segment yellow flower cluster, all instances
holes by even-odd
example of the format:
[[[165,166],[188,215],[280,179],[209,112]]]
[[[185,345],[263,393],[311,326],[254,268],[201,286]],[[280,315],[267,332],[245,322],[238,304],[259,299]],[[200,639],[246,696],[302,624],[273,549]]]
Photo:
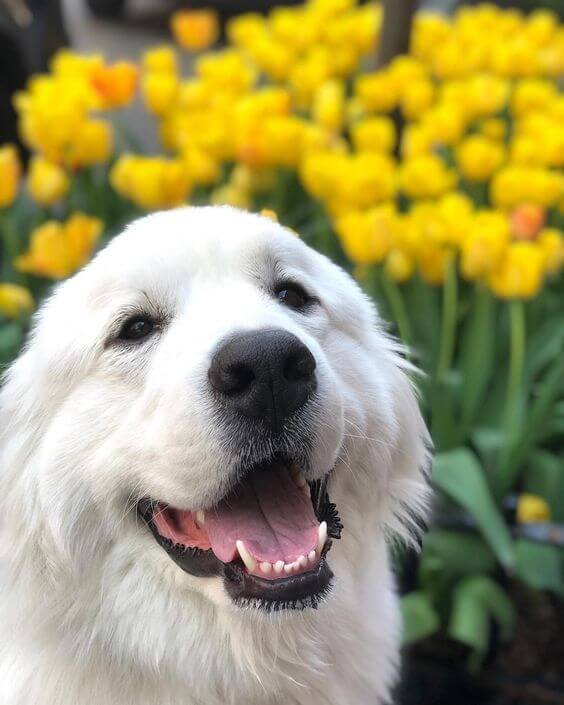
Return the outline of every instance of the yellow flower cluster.
[[[124,106],[131,102],[136,90],[138,69],[128,62],[119,62],[113,65],[106,65],[101,56],[79,56],[64,49],[53,58],[50,74],[36,76],[31,79],[26,90],[16,94],[14,101],[19,114],[21,136],[27,145],[52,163],[72,169],[89,166],[107,161],[113,150],[113,135],[110,123],[96,116],[97,112]]]
[[[346,78],[356,70],[362,57],[374,51],[381,23],[381,8],[373,2],[359,7],[354,0],[311,0],[302,6],[277,8],[267,17],[251,14],[232,20],[228,29],[228,36],[234,46],[240,50],[272,81],[286,83],[292,92],[300,108],[310,107],[318,88],[328,80]]]
[[[31,233],[30,244],[28,251],[15,259],[15,265],[17,270],[48,278],[61,279],[70,275],[85,264],[90,258],[102,230],[102,223],[99,219],[77,212],[64,223],[54,220],[49,220],[37,228]]]
[[[394,280],[407,281],[417,270],[430,284],[440,284],[451,261],[466,279],[486,281],[496,295],[507,298],[535,296],[546,278],[563,270],[561,223],[564,217],[564,99],[556,80],[564,74],[564,28],[552,12],[540,9],[527,15],[488,4],[460,9],[452,17],[422,12],[415,17],[410,52],[378,71],[371,71],[382,22],[381,5],[350,0],[309,0],[300,6],[274,9],[268,16],[249,14],[231,20],[227,26],[228,48],[197,56],[192,77],[181,76],[176,48],[165,44],[144,53],[140,68],[122,62],[108,66],[99,56],[81,57],[65,51],[55,56],[49,76],[38,76],[16,99],[24,139],[39,155],[33,158],[26,188],[34,200],[48,207],[64,197],[69,187],[68,170],[106,161],[113,149],[110,125],[96,113],[127,104],[134,95],[138,77],[145,106],[155,117],[165,156],[121,155],[112,168],[110,182],[119,195],[146,210],[183,204],[194,189],[216,203],[230,203],[251,209],[273,189],[280,169],[295,172],[307,194],[323,204],[352,263],[382,263]],[[170,27],[179,46],[192,52],[206,49],[218,39],[217,15],[210,11],[181,11],[173,16]]]
[[[349,259],[360,264],[383,263],[391,277],[400,283],[409,279],[417,268],[426,282],[436,286],[444,281],[449,263],[453,257],[459,256],[461,275],[469,281],[486,281],[494,293],[501,298],[531,298],[539,292],[545,276],[559,272],[564,265],[564,238],[561,232],[554,228],[543,227],[544,217],[538,211],[533,214],[516,209],[509,218],[502,210],[476,208],[469,197],[459,192],[451,192],[433,201],[420,201],[407,213],[399,213],[393,203],[384,203],[368,209],[349,211],[336,219],[336,229]]]
[[[145,157],[126,154],[121,156],[114,166],[110,174],[110,180],[112,185],[118,193],[146,210],[151,210],[174,207],[186,202],[191,185],[185,166],[181,161],[157,157]]]

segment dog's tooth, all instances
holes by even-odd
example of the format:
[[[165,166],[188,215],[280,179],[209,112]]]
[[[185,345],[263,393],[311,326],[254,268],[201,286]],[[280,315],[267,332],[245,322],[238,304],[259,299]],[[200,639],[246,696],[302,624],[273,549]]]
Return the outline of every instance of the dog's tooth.
[[[256,566],[256,562],[245,546],[243,540],[236,540],[236,546],[238,551],[241,558],[248,570],[253,571]]]
[[[205,512],[201,510],[200,510],[196,512],[196,518],[197,522],[201,525],[203,525],[205,521]]]
[[[307,483],[300,488],[303,493],[306,497],[311,498],[311,493],[309,485]]]
[[[316,551],[320,555],[327,540],[327,524],[324,520],[318,527],[318,539]]]
[[[284,568],[284,561],[280,560],[273,564],[274,571],[275,573],[280,574],[281,574]]]
[[[272,571],[273,565],[269,562],[261,562],[260,564],[260,568],[262,572],[268,575]]]
[[[308,559],[309,563],[313,565],[316,561],[317,555],[315,550],[311,550],[308,555]]]
[[[307,556],[303,555],[301,555],[297,560],[296,562],[299,566],[300,568],[304,568],[307,566],[308,560]]]
[[[292,563],[285,563],[283,568],[285,573],[288,574],[290,574],[293,570],[294,564]]]

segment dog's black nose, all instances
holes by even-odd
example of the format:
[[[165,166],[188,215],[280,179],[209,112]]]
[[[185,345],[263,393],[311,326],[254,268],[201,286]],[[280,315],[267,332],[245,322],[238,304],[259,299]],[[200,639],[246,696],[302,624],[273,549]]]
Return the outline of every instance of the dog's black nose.
[[[209,372],[209,379],[214,389],[235,409],[245,416],[264,420],[273,430],[278,431],[288,416],[302,407],[316,389],[316,379],[315,375],[316,361],[309,349],[294,335],[281,329],[269,329],[239,334],[222,344],[213,356]]]

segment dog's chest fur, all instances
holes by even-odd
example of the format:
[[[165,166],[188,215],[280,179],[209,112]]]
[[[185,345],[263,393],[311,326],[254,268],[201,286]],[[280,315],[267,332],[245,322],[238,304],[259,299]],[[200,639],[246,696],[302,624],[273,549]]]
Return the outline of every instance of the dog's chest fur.
[[[159,667],[151,668],[148,653],[142,666],[131,661],[121,665],[110,662],[117,659],[118,645],[114,654],[94,643],[87,658],[72,660],[68,644],[41,642],[30,643],[23,634],[18,648],[0,654],[0,705],[348,705],[378,705],[385,702],[396,672],[398,622],[397,605],[386,560],[377,560],[370,561],[371,568],[360,577],[349,571],[347,581],[338,583],[333,599],[316,612],[306,612],[288,619],[257,620],[251,615],[227,615],[212,610],[201,612],[191,624],[193,631],[186,639],[186,649],[182,653],[182,632],[170,638],[169,649],[174,651]],[[139,634],[127,637],[137,639],[145,632],[149,641],[158,632],[167,639],[156,608],[154,614],[128,615],[132,630],[137,619]]]

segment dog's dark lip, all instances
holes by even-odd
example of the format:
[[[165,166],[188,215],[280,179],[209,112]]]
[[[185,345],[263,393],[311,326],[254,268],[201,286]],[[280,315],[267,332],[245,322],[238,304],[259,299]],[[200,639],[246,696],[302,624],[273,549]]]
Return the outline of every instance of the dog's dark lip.
[[[224,564],[224,576],[226,589],[234,603],[240,606],[257,608],[270,612],[280,611],[286,609],[294,609],[301,610],[309,608],[316,609],[331,590],[333,574],[329,567],[325,556],[333,543],[329,540],[325,546],[322,559],[314,569],[298,575],[281,578],[277,580],[265,580],[245,572],[237,562]]]
[[[254,607],[269,611],[277,611],[285,609],[294,609],[317,608],[319,604],[330,591],[333,577],[325,556],[332,546],[332,539],[340,539],[342,526],[335,504],[330,502],[327,490],[329,472],[324,478],[309,482],[314,510],[318,521],[326,521],[328,538],[321,555],[321,560],[313,569],[296,575],[285,576],[275,580],[267,580],[248,573],[239,559],[224,564],[212,551],[175,544],[169,539],[160,535],[153,520],[154,515],[159,503],[149,498],[142,498],[138,504],[138,512],[151,531],[156,541],[176,564],[188,574],[198,577],[222,577],[227,592],[235,604],[247,607]]]

